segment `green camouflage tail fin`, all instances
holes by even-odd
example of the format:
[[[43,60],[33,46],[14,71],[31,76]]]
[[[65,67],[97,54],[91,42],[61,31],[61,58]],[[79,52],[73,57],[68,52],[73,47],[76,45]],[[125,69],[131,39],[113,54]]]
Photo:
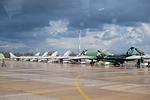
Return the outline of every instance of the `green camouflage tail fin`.
[[[127,56],[138,55],[144,55],[144,52],[143,51],[139,49],[134,47],[130,47],[127,52],[126,54]]]

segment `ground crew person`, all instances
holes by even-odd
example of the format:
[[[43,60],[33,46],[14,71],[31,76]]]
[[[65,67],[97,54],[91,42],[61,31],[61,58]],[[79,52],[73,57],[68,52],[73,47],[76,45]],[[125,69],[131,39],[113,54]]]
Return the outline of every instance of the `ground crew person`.
[[[4,59],[2,59],[2,63],[1,67],[6,67],[6,64]]]

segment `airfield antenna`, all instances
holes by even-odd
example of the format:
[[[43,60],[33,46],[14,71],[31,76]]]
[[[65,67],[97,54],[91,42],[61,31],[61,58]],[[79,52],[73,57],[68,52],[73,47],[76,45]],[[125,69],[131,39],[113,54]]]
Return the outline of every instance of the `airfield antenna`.
[[[79,45],[78,50],[79,48],[79,53],[81,53],[81,29],[79,32]]]

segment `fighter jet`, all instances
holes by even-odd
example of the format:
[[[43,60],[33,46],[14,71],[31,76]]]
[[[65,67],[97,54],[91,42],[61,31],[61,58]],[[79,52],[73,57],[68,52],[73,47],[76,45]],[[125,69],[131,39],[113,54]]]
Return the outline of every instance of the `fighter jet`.
[[[121,66],[119,65],[121,65],[126,61],[131,61],[135,60],[139,57],[143,56],[144,54],[144,52],[139,49],[134,47],[130,47],[126,53],[127,54],[117,55],[103,55],[103,58],[102,56],[98,56],[98,60],[99,59],[105,62],[109,62],[114,63],[112,64],[116,66],[117,65]]]
[[[70,54],[71,54],[71,51],[69,50],[65,52],[63,56],[59,56],[55,57],[54,58],[56,62],[65,63],[66,61],[66,63],[70,62],[67,60],[65,61],[65,59],[68,59]]]
[[[10,58],[18,61],[21,60],[25,61],[36,58],[41,54],[39,52],[37,53],[33,56],[19,56],[19,57],[14,55],[14,54],[10,52],[9,55],[10,53]]]
[[[150,54],[146,53],[142,51],[139,49],[137,49],[141,51],[139,52],[143,52],[142,53],[141,55],[133,55],[126,58],[126,59],[130,60],[131,59],[136,59],[137,61],[137,67],[140,67],[141,65],[142,64],[147,65],[145,66],[150,67]]]
[[[38,57],[38,62],[46,61],[47,62],[50,60],[55,59],[53,58],[57,57],[58,53],[58,51],[55,51],[55,52],[50,55],[52,56],[49,56],[45,55],[47,56],[42,56]],[[48,55],[48,52],[47,53]]]
[[[34,61],[40,62],[38,61],[45,57],[47,57],[48,53],[49,52],[45,52],[43,55],[34,57],[35,58],[32,58],[29,60],[33,62]]]
[[[85,50],[83,51],[78,55],[76,56],[71,57],[73,56],[69,56],[68,59],[71,61],[75,63],[82,63],[80,64],[85,63],[90,63],[90,65],[94,65],[94,63],[99,62],[101,56],[101,59],[104,57],[102,56],[103,54],[108,55],[114,55],[110,53],[105,51],[105,52],[101,50]]]

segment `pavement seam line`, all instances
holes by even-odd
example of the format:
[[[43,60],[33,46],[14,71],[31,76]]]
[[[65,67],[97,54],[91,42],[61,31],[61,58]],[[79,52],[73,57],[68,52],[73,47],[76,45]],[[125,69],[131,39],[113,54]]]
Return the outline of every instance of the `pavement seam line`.
[[[78,82],[78,81],[80,77],[81,76],[77,76],[74,80],[73,83],[76,89],[79,93],[81,96],[85,98],[85,100],[91,100],[89,96],[87,96],[83,90],[81,88],[79,83]]]

